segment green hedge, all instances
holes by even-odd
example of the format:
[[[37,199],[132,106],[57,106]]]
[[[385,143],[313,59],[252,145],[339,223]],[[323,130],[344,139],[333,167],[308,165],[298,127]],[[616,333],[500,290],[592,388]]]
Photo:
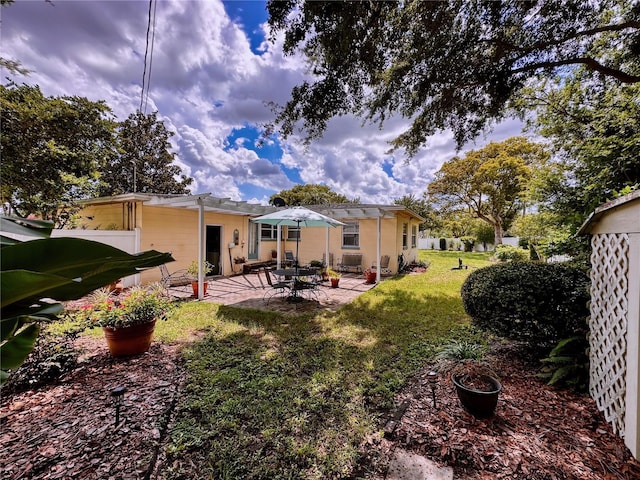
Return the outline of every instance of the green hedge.
[[[586,333],[587,326],[586,319],[589,314],[587,303],[589,299],[589,278],[585,273],[575,268],[560,264],[549,264],[530,262],[515,262],[492,265],[472,272],[463,284],[461,291],[463,305],[467,313],[472,317],[473,323],[479,327],[504,337],[526,342],[533,345],[551,345],[566,337]]]

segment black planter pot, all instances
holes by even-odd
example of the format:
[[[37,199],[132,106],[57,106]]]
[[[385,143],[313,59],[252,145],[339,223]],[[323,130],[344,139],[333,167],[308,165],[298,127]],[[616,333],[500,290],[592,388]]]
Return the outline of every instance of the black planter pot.
[[[465,374],[460,375],[452,375],[452,380],[456,388],[457,394],[462,404],[468,412],[477,418],[487,418],[493,416],[502,387],[501,383],[496,378],[486,375],[481,375],[481,378],[494,387],[489,391],[480,391],[466,387],[461,381]]]

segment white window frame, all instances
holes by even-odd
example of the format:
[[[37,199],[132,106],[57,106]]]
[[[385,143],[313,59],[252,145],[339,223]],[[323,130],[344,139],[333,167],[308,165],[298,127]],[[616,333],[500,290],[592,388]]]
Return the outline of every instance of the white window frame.
[[[359,221],[353,222],[344,222],[345,224],[342,228],[342,247],[347,249],[352,248],[359,248],[360,246]],[[349,243],[345,242],[346,237],[352,239],[352,242]]]

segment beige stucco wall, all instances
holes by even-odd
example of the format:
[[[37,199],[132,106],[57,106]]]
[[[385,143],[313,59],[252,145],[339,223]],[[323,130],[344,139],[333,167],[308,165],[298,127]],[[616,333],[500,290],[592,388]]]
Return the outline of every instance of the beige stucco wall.
[[[171,272],[186,268],[198,255],[198,210],[149,206],[139,202],[126,202],[88,206],[81,211],[83,229],[104,229],[108,228],[127,230],[136,227],[140,229],[140,251],[152,249],[163,252],[171,252],[176,261],[167,266]],[[221,264],[223,276],[241,271],[241,265],[233,265],[229,257],[229,243],[233,241],[233,233],[236,228],[239,233],[239,244],[231,248],[231,257],[248,257],[249,220],[247,215],[204,212],[204,225],[220,226],[221,230]],[[419,224],[418,220],[399,212],[397,217],[381,219],[381,255],[390,255],[389,267],[395,274],[398,266],[397,258],[400,253],[404,254],[405,261],[409,262],[418,258],[418,248],[411,248],[411,227]],[[377,218],[357,219],[341,218],[344,222],[359,221],[360,245],[356,248],[342,248],[342,227],[329,228],[329,252],[333,255],[334,267],[338,264],[345,253],[359,253],[363,254],[362,269],[367,268],[377,261]],[[307,264],[313,260],[321,260],[326,250],[327,227],[302,227],[299,247],[300,264]],[[271,260],[271,251],[277,248],[276,241],[259,241],[258,260],[263,261]],[[282,231],[280,246],[282,259],[286,250],[296,251],[296,240],[287,240],[286,227]],[[152,269],[141,274],[141,283],[147,283],[160,279],[159,269]],[[408,248],[402,248],[402,223],[408,223]]]
[[[398,264],[397,260],[398,254],[403,253],[406,261],[418,260],[418,248],[411,248],[411,226],[418,228],[419,222],[407,216],[402,217],[386,218],[381,219],[381,255],[389,255],[390,259],[389,267],[393,272],[397,271]],[[356,219],[340,218],[342,222],[359,221],[360,244],[358,248],[342,248],[342,227],[329,228],[329,252],[333,254],[334,260],[334,266],[338,264],[343,254],[354,253],[359,253],[363,254],[362,269],[369,267],[377,260],[377,219]],[[322,227],[301,228],[301,235],[299,247],[299,256],[301,264],[306,264],[313,260],[321,260],[326,248],[326,228]],[[403,250],[402,243],[402,223],[409,223],[409,236],[408,240],[409,248]],[[296,246],[295,241],[283,241],[283,250],[291,250],[295,256]],[[275,248],[275,242],[263,242],[267,249]],[[283,232],[283,237],[287,236]]]

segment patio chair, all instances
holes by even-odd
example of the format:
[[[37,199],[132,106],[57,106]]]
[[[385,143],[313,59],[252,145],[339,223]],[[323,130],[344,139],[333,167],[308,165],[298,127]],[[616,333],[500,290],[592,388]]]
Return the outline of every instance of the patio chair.
[[[383,276],[388,276],[392,275],[392,271],[388,268],[389,266],[390,256],[388,255],[382,255],[380,261],[380,275]],[[377,270],[377,263],[375,260],[371,266],[372,271],[373,270]]]
[[[270,270],[264,267],[262,270],[267,282],[269,290],[264,294],[263,298],[268,304],[272,297],[278,295],[284,297],[288,295],[291,288],[291,281],[278,281],[274,282],[271,276]]]
[[[351,272],[362,273],[362,266],[361,268],[362,261],[362,254],[343,254],[341,261],[338,264],[338,270],[342,272]]]
[[[284,262],[285,266],[293,267],[297,264],[297,260],[294,256],[292,251],[285,251],[285,257]]]
[[[193,279],[188,273],[186,269],[179,270],[172,273],[170,273],[165,263],[158,267],[161,273],[161,277],[160,282],[166,291],[167,295],[171,295],[171,291],[185,293],[189,293]]]

